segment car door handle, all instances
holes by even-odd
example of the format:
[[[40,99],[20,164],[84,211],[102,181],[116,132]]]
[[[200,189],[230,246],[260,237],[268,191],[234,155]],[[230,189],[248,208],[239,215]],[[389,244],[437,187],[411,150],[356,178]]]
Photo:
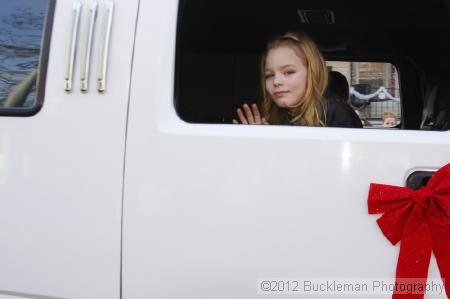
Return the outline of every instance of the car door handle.
[[[417,190],[426,185],[431,177],[436,171],[436,170],[429,169],[426,169],[422,170],[416,170],[409,174],[406,181],[406,186],[411,189]]]

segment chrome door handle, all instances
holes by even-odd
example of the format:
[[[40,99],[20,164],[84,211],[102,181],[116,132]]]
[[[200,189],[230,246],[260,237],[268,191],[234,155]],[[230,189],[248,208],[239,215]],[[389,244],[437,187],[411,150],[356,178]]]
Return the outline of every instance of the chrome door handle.
[[[83,53],[82,69],[80,81],[81,85],[81,91],[88,91],[89,80],[90,64],[92,44],[93,37],[96,19],[97,13],[97,8],[98,4],[96,0],[90,2],[89,9],[89,26],[88,31],[86,37]]]
[[[98,73],[98,91],[103,93],[106,89],[106,80],[107,68],[109,49],[109,44],[111,33],[113,15],[114,7],[114,2],[111,0],[105,2],[106,11],[106,15],[103,21],[102,44],[101,44],[99,64]]]
[[[73,74],[73,68],[75,59],[78,31],[80,15],[81,7],[81,2],[77,0],[73,3],[72,19],[72,23],[71,34],[67,51],[66,60],[66,65],[65,76],[64,87],[65,91],[69,92],[72,90]]]

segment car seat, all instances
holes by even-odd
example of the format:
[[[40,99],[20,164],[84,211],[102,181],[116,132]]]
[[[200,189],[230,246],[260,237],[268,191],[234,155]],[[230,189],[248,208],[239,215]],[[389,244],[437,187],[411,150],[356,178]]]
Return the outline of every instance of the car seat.
[[[427,97],[427,101],[426,101],[422,119],[421,129],[428,130],[446,130],[450,129],[450,81],[444,81],[435,85],[431,90]]]

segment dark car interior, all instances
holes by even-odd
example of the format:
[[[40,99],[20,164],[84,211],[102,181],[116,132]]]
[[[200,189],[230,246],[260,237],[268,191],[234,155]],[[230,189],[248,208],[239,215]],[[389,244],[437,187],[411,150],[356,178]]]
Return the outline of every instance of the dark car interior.
[[[185,0],[180,2],[177,38],[175,103],[178,114],[185,121],[195,123],[230,123],[235,116],[235,109],[245,103],[260,103],[259,63],[266,41],[272,37],[290,31],[304,31],[316,41],[326,60],[388,62],[393,64],[398,69],[402,104],[402,117],[400,125],[401,129],[424,130],[449,130],[450,123],[450,6],[447,0],[394,1],[340,0],[320,0],[236,1]]]

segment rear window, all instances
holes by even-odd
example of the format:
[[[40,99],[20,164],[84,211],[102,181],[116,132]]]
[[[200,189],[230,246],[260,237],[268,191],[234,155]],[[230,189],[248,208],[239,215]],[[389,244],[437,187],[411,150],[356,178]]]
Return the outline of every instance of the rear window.
[[[395,116],[397,122],[401,121],[401,99],[398,73],[396,68],[392,63],[374,62],[329,61],[327,61],[327,65],[330,71],[338,72],[345,76],[349,85],[349,103],[361,118],[365,128],[376,128],[383,127],[383,119],[388,115]]]

